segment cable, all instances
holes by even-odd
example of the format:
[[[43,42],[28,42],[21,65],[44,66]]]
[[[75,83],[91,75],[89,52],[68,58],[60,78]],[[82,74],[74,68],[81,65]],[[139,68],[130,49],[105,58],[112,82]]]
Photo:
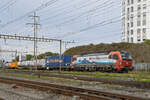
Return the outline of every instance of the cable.
[[[101,25],[101,26],[109,25],[110,23],[116,23],[123,20],[122,19],[121,16],[119,16],[108,20],[110,20],[103,21],[99,23],[92,26],[82,29],[76,32],[70,32],[70,33],[66,33],[66,34],[64,34],[63,36],[60,37],[65,37],[65,36],[73,35],[73,34],[77,34],[87,30],[86,31],[98,27]],[[116,20],[113,21],[113,19],[120,18],[120,19]],[[137,16],[137,15],[132,16],[134,17]],[[146,12],[146,13],[150,13],[150,12]],[[105,22],[107,22],[106,24]],[[139,13],[138,13],[139,14]],[[142,13],[141,13],[142,14]],[[127,19],[126,20],[127,20]],[[108,22],[107,21],[108,21]],[[105,23],[105,24],[104,24]]]
[[[76,11],[76,9],[72,9],[73,10],[63,12],[56,14],[53,16],[46,18],[40,21],[48,21],[46,20],[54,18],[60,15],[65,15],[70,13],[74,13],[72,12]],[[97,0],[97,1],[90,3],[87,4],[79,7],[77,9],[81,9],[88,6],[96,3],[102,0]]]
[[[59,24],[53,25],[56,26],[60,26],[68,23],[81,17],[82,16],[84,16],[90,12],[97,10],[98,10],[98,9],[91,9],[93,10],[89,10],[80,14],[77,16],[73,17],[75,16],[70,16],[63,19],[69,19],[69,20],[63,22]],[[108,9],[112,7],[111,3],[112,4],[114,3],[110,2],[109,4],[105,5],[101,4],[103,5],[98,8],[100,9],[99,10],[104,11],[106,9]],[[103,13],[98,14],[101,15],[103,15]],[[70,19],[68,18],[72,17],[74,18],[72,18]],[[107,8],[105,8],[106,6]],[[105,13],[107,12],[103,12]],[[45,28],[47,28],[46,26]],[[98,6],[97,5],[97,7],[98,7]],[[107,6],[108,6],[109,7],[107,7]],[[104,9],[101,9],[102,8]]]
[[[5,4],[1,7],[0,8],[1,12],[5,11],[6,9],[13,5],[17,2],[17,0],[13,0],[11,1],[10,1]]]
[[[78,18],[79,17],[81,17],[79,16],[75,18],[69,20],[56,25],[54,26],[59,26],[63,24],[63,25],[66,24],[68,24],[66,23],[74,20]],[[65,18],[63,19],[67,19],[69,18]],[[83,14],[81,14],[82,17]],[[121,15],[124,16],[124,14]],[[148,6],[150,6],[149,4]],[[135,12],[135,11],[134,10],[134,12]],[[98,15],[99,15],[99,14],[98,13]],[[96,14],[96,16],[97,16],[97,15]]]
[[[56,10],[51,10],[54,11],[50,13],[52,13],[55,12],[53,13],[58,12],[63,10],[67,10],[65,9],[70,7],[70,4],[69,6],[61,8]],[[46,13],[50,11],[50,9],[47,10],[42,12],[39,11],[39,16],[41,16],[44,14],[45,15],[44,13]],[[77,0],[73,0],[73,1],[70,2],[70,1],[64,4],[67,4],[71,3],[71,4],[75,1]],[[85,1],[83,2],[81,2],[81,4],[85,3]],[[80,5],[79,3],[78,5]],[[51,9],[53,9],[52,7]],[[87,1],[86,0],[86,2],[87,2]],[[64,5],[63,4],[63,6],[64,6]],[[65,6],[66,6],[67,5],[65,5]],[[60,6],[59,5],[59,7],[60,7]],[[61,5],[61,7],[62,7],[62,6]],[[58,8],[58,7],[57,6],[57,8]],[[41,14],[42,15],[40,15],[40,14]],[[48,15],[49,15],[49,14],[48,13]]]
[[[100,27],[98,26],[103,26],[108,25],[114,23],[120,22],[121,20],[122,19],[118,19],[113,21],[113,19],[115,19],[117,18],[114,18],[104,21],[98,23],[91,26],[87,27],[83,29],[80,29],[80,30],[76,32],[72,32],[64,34],[65,35],[58,37],[60,38],[65,37],[71,35],[78,34],[85,31],[95,28]]]
[[[38,11],[47,7],[53,4],[58,1],[60,0],[51,0],[47,2],[48,3],[43,4],[35,9],[17,18],[11,21],[10,21],[5,24],[1,25],[0,28],[3,28],[17,21],[21,20],[28,15],[34,12]]]
[[[59,26],[63,24],[64,23],[66,23],[81,17],[82,16],[88,13],[93,12],[97,10],[108,6],[114,3],[112,2],[109,3],[110,0],[108,0],[103,3],[95,7],[94,8],[87,11],[79,14],[79,15],[74,18],[74,16],[75,15],[64,18],[65,19],[71,18],[73,19],[70,19],[58,25],[55,26]],[[57,16],[53,16],[53,17],[50,17],[50,19],[54,17],[54,18]],[[56,15],[58,16],[60,15]],[[108,4],[107,5],[107,3],[108,3]],[[106,4],[106,5],[105,6],[105,4]],[[73,17],[73,18],[72,18],[72,17]]]

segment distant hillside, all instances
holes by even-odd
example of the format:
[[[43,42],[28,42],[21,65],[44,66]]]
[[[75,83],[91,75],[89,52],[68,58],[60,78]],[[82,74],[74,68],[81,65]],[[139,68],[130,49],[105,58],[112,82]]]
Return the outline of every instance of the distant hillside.
[[[137,62],[150,62],[150,44],[146,43],[137,44],[129,43],[119,43],[105,44],[101,43],[103,44],[93,45],[95,44],[86,45],[82,46],[74,47],[68,50],[63,54],[68,55],[79,55],[85,53],[87,54],[88,53],[100,52],[105,51],[113,50],[126,51],[130,53],[131,53],[132,58]]]

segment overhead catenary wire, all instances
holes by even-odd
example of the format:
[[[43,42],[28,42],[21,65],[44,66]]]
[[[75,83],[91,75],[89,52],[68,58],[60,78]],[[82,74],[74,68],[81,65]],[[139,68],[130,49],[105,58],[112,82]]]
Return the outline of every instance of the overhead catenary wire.
[[[20,25],[19,24],[19,26],[20,26]]]
[[[43,11],[44,10],[41,10],[37,13],[39,13],[39,16],[48,15],[52,13],[60,12],[66,10],[70,8],[70,6],[72,6],[76,4],[76,0],[72,0],[74,1],[69,2],[71,1],[64,3],[68,5],[65,5],[61,6],[61,9],[59,5],[59,7],[51,7],[51,9],[47,9]],[[77,6],[78,5],[86,3],[86,1],[83,2],[79,1],[81,2],[77,2]],[[47,14],[44,13],[49,13]],[[74,4],[74,2],[75,2],[75,3]],[[57,8],[57,9],[56,10],[56,8]],[[53,9],[53,10],[52,11],[52,9]],[[53,12],[50,12],[51,11]]]
[[[107,8],[107,6],[111,6],[113,4],[113,2],[109,2],[110,0],[109,0],[103,3],[98,5],[98,6],[94,7],[93,9],[90,9],[90,10],[83,12],[77,15],[77,16],[72,15],[72,16],[68,16],[62,19],[67,19],[67,21],[65,21],[59,24],[56,24],[55,26],[60,26],[60,25],[64,25],[66,23],[70,22],[70,21],[73,21],[73,20],[77,19],[91,12],[97,11],[96,10],[101,10],[102,11],[101,9],[104,9],[106,7]],[[55,16],[54,17],[50,17],[50,19],[55,18]],[[45,24],[48,23],[49,21],[46,22],[46,23],[43,24]],[[58,16],[58,15],[57,15]],[[48,19],[47,20],[48,20]],[[42,21],[41,21],[42,22]]]
[[[8,8],[15,4],[17,1],[18,0],[14,0],[10,1],[6,3],[2,6],[0,7],[0,11],[1,13],[7,9]]]
[[[51,0],[49,1],[44,4],[43,4],[35,9],[17,18],[13,20],[9,21],[2,25],[0,25],[0,29],[5,27],[13,23],[23,19],[25,17],[36,11],[38,11],[47,7],[57,2],[58,1],[60,0]]]
[[[78,9],[81,9],[86,7],[97,3],[101,1],[102,0],[97,0],[91,3],[90,1],[88,4],[87,4],[80,6],[75,9],[72,9],[68,11],[63,11],[62,13],[62,9],[60,10],[61,12],[56,14],[55,15],[41,20],[42,21],[48,21],[46,20],[51,19],[63,14],[64,15],[72,13]],[[105,4],[104,2],[103,4]],[[100,6],[100,5],[99,4],[99,6]]]
[[[78,34],[84,31],[86,31],[100,26],[104,26],[103,23],[103,22],[107,22],[105,21],[103,21],[99,23],[94,25],[80,30],[76,32],[70,32],[63,35],[58,38],[69,36],[74,34]],[[116,23],[117,22],[121,22],[122,20],[123,17],[124,19],[124,14],[115,18],[121,18],[116,21],[111,21],[105,24],[106,25],[108,25],[115,22]],[[135,14],[137,15],[135,15],[131,17],[135,17],[139,14],[142,14],[142,12],[140,13]],[[146,13],[150,13],[150,12],[144,12]],[[129,20],[127,18],[124,20]],[[116,19],[114,18],[110,20]],[[148,6],[150,6],[149,4]],[[107,21],[109,21],[108,19]]]
[[[74,20],[72,19],[67,21],[66,21],[60,24],[55,25],[58,26],[59,26],[63,24],[67,24],[67,22]],[[121,15],[124,16],[124,14]],[[65,19],[67,19],[66,17]],[[74,19],[76,19],[75,17]],[[83,15],[83,14],[82,13],[82,15]]]
[[[82,13],[77,16],[75,16],[75,17],[61,23],[59,24],[54,25],[57,26],[58,26],[66,24],[72,21],[81,17],[82,16],[84,16],[84,14],[88,14],[89,12],[94,11],[94,10],[89,10],[89,11]],[[110,6],[108,7],[105,5],[102,7],[100,8],[103,8],[98,10],[100,10],[104,11],[104,7],[107,7],[106,9],[109,8],[113,7],[108,4]],[[103,15],[103,13],[98,14],[101,15]],[[68,17],[69,18],[64,18],[66,19],[70,18]],[[48,27],[43,27],[45,28],[49,27],[47,26]],[[97,10],[96,8],[95,11],[96,10]],[[105,11],[104,13],[106,13]],[[52,28],[51,26],[50,28]],[[111,4],[111,3],[110,2],[110,4]]]

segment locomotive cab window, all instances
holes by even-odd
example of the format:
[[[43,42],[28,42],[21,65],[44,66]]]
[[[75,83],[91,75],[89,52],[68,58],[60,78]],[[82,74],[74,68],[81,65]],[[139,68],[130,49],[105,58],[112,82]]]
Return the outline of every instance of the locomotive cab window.
[[[108,59],[109,57],[109,59],[113,59],[113,55],[109,55]]]
[[[118,55],[113,55],[113,59],[118,60],[119,59]]]

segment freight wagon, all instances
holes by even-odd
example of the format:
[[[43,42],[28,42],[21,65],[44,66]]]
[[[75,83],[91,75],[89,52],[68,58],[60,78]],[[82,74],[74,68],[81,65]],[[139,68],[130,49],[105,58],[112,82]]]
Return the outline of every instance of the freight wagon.
[[[70,68],[72,60],[72,56],[62,56],[60,61],[60,56],[48,56],[50,57],[46,57],[45,60],[46,63],[45,64],[46,69],[56,69],[54,70],[59,69],[60,64],[62,66],[62,70],[70,70]]]
[[[60,60],[60,56],[52,56],[46,57],[46,58],[41,60],[37,60],[37,64],[38,68],[45,69],[51,69],[58,70],[61,64],[62,71],[63,70],[68,70],[85,71],[89,71],[112,72],[127,72],[131,70],[133,70],[132,60],[131,55],[127,52],[111,51],[113,52],[101,53],[96,53],[80,55],[72,56],[62,56]],[[30,67],[34,67],[35,62],[34,60],[32,61],[26,61],[18,62],[18,66],[20,67],[24,67],[28,68]]]
[[[36,61],[34,60],[30,61],[24,61],[18,62],[18,66],[24,68],[28,68],[36,66],[35,65],[35,63]],[[37,60],[37,64],[38,69],[39,68],[43,68],[45,64],[45,59],[40,59],[42,60]]]
[[[129,70],[133,70],[132,61],[132,59],[129,53],[127,52],[111,51],[113,52],[102,53],[98,53],[82,55],[73,57],[73,61],[71,66],[73,70],[88,71],[98,71],[115,72],[128,72]]]

